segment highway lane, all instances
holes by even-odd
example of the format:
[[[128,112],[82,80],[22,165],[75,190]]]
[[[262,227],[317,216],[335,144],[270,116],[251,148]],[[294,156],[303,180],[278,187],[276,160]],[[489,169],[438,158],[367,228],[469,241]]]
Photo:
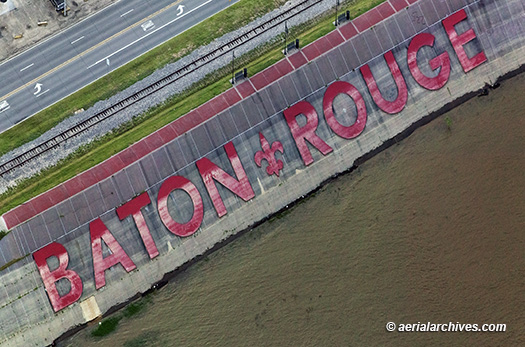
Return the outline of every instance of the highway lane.
[[[154,1],[122,0],[50,39],[0,65],[0,133],[21,121],[58,101],[126,63],[240,0],[186,0],[170,1],[164,0]]]

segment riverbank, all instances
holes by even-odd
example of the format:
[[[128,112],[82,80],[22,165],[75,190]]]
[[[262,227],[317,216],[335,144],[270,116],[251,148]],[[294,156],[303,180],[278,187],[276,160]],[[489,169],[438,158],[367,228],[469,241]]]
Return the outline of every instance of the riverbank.
[[[312,197],[294,207],[286,213],[250,231],[185,271],[164,287],[150,295],[142,311],[130,318],[122,318],[116,331],[101,339],[91,337],[92,328],[86,329],[61,345],[80,346],[125,345],[303,345],[312,346],[335,345],[520,345],[525,341],[523,312],[525,308],[521,295],[525,286],[523,250],[525,246],[523,200],[525,157],[523,151],[525,124],[522,95],[525,91],[525,76],[521,74],[507,81],[484,97],[474,98],[415,131],[412,135],[362,164],[358,169],[327,184]],[[384,325],[389,321],[400,323],[505,323],[508,331],[501,333],[387,333]]]

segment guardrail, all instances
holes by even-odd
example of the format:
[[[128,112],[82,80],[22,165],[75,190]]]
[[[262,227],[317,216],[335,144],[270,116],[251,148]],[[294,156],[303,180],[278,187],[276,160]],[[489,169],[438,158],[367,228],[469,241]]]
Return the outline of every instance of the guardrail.
[[[66,141],[114,115],[141,100],[173,83],[198,69],[212,61],[225,55],[231,52],[236,48],[255,38],[261,34],[296,16],[323,1],[324,0],[305,0],[254,28],[232,40],[220,47],[187,64],[181,68],[167,76],[155,82],[126,98],[99,112],[87,119],[62,132],[51,139],[44,142],[30,149],[10,160],[0,165],[0,177],[26,164],[46,152],[59,146]]]

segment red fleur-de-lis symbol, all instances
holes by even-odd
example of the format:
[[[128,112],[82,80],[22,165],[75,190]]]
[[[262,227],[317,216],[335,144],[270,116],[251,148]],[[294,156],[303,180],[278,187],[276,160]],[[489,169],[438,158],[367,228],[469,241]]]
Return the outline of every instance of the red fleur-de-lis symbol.
[[[266,170],[269,175],[275,174],[279,177],[279,172],[283,167],[283,162],[280,160],[276,160],[275,155],[276,151],[284,152],[281,142],[277,141],[273,142],[271,147],[261,131],[259,134],[262,150],[256,153],[254,159],[257,166],[262,167],[262,160],[265,159],[268,163]]]

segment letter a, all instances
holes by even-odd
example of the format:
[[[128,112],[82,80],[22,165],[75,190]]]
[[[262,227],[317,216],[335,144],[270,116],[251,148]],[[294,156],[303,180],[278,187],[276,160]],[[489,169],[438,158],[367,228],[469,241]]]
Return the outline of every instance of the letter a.
[[[105,270],[106,270],[120,263],[128,273],[129,272],[137,267],[136,266],[110,232],[100,218],[99,218],[90,223],[90,228],[91,242],[95,279],[96,289],[99,289],[105,285]],[[106,243],[111,253],[110,255],[104,258],[102,252],[102,240]]]

